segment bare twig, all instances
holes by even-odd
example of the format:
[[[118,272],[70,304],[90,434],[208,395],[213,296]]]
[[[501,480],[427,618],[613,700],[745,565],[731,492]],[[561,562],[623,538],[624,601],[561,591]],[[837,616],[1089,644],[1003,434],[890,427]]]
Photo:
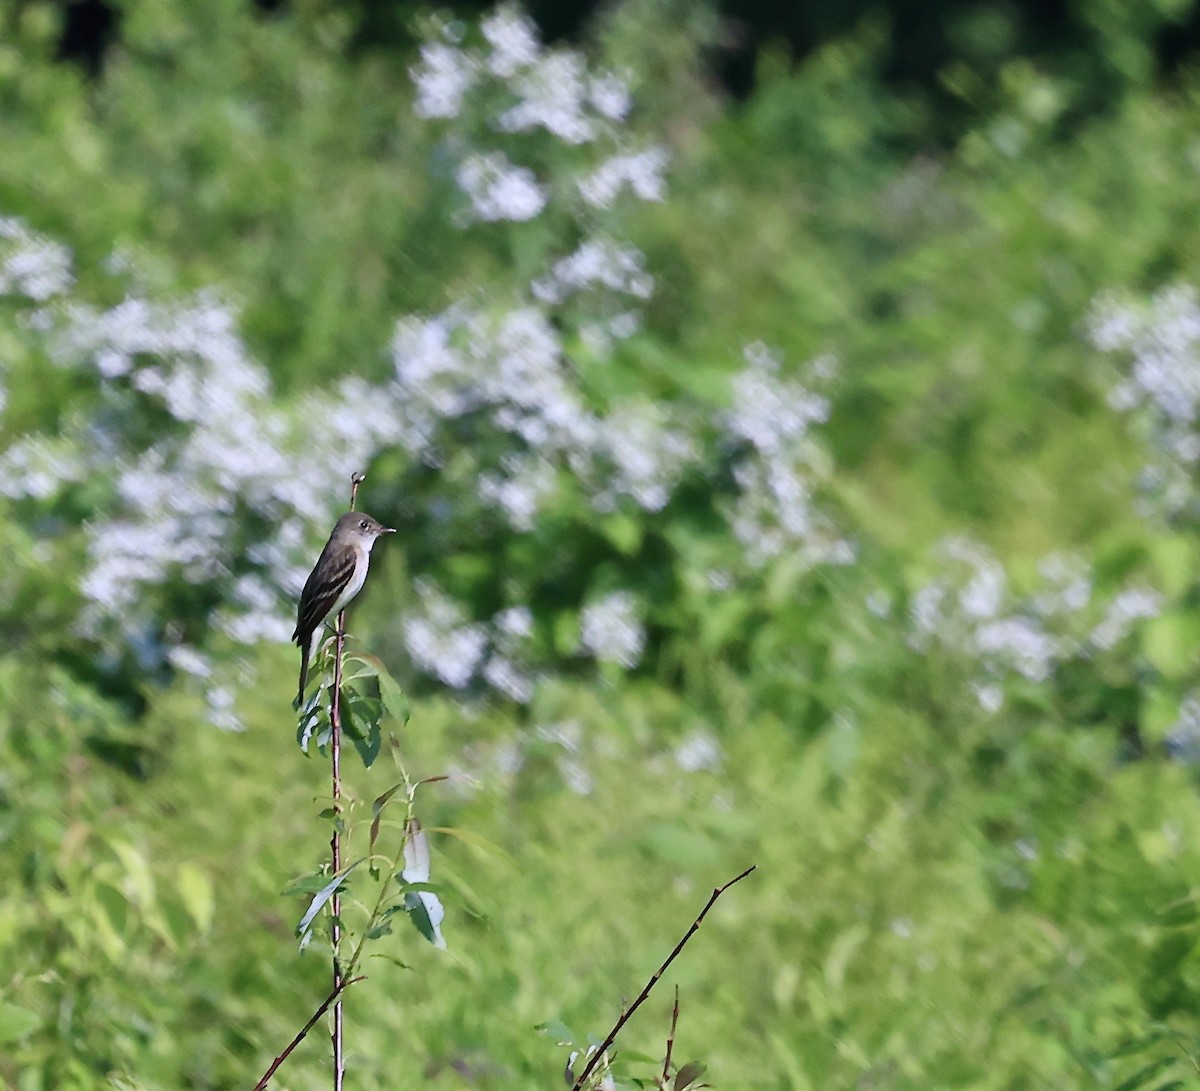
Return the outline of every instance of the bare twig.
[[[340,994],[351,986],[365,979],[362,975],[344,981],[333,991],[329,994],[284,1050],[276,1057],[252,1091],[265,1091],[274,1073],[299,1044],[335,1001],[340,1001]]]
[[[666,1048],[661,1081],[661,1085],[664,1090],[667,1088],[674,1043],[679,1013],[679,987],[676,983],[674,994],[674,1002],[669,1033],[666,1042]]]
[[[572,1086],[572,1091],[579,1091],[586,1079],[611,1047],[622,1028],[646,999],[659,979],[699,928],[705,917],[717,900],[725,891],[755,870],[757,865],[753,865],[721,886],[713,890],[707,902],[686,932],[659,968],[653,975],[633,1003],[619,1018],[601,1045],[594,1053]]]

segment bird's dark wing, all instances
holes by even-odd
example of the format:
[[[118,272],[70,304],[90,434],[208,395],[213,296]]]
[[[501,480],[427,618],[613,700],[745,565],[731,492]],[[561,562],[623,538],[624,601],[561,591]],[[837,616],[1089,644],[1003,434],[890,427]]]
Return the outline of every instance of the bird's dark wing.
[[[326,550],[321,556],[305,584],[299,602],[296,628],[291,638],[304,649],[315,631],[323,622],[340,595],[352,578],[356,563],[356,553],[352,550],[347,550],[342,558],[331,568],[327,562]]]

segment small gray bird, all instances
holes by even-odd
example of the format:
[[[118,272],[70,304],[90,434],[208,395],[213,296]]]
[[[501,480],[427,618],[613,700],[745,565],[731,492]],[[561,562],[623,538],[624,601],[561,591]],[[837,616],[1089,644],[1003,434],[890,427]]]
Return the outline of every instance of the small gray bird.
[[[301,661],[297,706],[303,706],[308,664],[320,640],[322,627],[327,619],[338,614],[362,588],[368,572],[370,552],[377,537],[396,532],[363,512],[348,512],[339,518],[331,535],[304,586],[299,600],[296,627],[291,639],[300,647]]]

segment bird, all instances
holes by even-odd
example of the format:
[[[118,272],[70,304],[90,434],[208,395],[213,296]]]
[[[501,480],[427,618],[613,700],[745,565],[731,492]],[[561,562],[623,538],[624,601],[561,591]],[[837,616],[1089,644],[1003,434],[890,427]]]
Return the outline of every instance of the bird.
[[[347,512],[340,517],[304,585],[298,604],[296,626],[291,639],[299,646],[301,654],[297,707],[303,706],[309,660],[316,649],[324,622],[344,609],[361,589],[367,576],[371,549],[380,536],[397,532],[362,512]]]

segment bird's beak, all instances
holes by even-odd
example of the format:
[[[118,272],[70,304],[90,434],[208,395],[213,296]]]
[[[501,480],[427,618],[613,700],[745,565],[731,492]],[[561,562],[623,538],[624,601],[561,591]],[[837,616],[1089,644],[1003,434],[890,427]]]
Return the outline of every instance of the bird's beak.
[[[398,533],[397,532],[396,528],[381,527],[381,533],[388,534]]]

